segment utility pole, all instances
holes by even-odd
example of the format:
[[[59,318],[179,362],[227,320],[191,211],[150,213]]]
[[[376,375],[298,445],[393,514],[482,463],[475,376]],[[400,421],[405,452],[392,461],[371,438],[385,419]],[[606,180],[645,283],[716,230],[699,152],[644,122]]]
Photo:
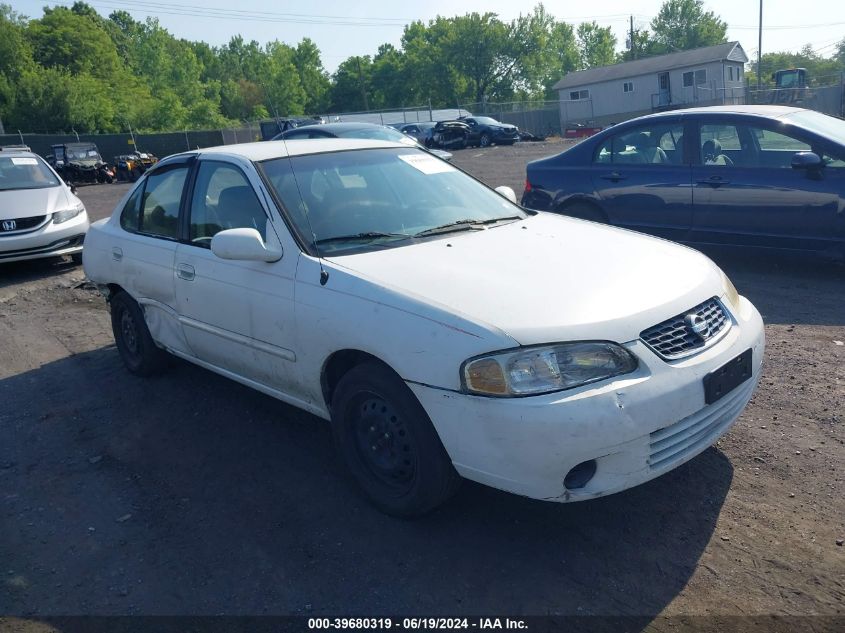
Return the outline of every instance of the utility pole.
[[[359,56],[356,56],[356,60],[358,73],[358,77],[362,95],[364,104],[364,110],[368,112],[369,108],[366,87],[366,83],[362,74],[361,64]]]
[[[636,59],[635,36],[633,17],[631,14],[630,19],[630,45],[631,59],[634,60]]]
[[[761,62],[762,40],[762,27],[763,5],[763,0],[760,0],[759,9],[758,41],[757,62],[757,90],[761,90]]]

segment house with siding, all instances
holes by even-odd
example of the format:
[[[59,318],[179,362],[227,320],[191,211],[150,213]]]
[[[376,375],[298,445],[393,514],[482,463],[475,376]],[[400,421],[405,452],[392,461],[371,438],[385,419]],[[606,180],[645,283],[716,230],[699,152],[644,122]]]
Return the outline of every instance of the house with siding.
[[[745,92],[744,77],[744,66],[749,59],[738,41],[646,58],[569,73],[553,86],[559,92],[562,127],[578,123],[606,125],[656,111],[685,107],[744,103]]]

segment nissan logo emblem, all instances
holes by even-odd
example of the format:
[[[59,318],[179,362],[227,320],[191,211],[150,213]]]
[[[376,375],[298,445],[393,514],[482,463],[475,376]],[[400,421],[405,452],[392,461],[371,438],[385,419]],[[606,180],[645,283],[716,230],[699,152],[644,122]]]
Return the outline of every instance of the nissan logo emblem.
[[[17,225],[15,220],[6,220],[2,222],[2,227],[3,231],[12,231],[16,229]]]
[[[709,332],[709,327],[707,321],[702,316],[692,313],[684,316],[684,321],[688,328],[697,336],[703,340]]]

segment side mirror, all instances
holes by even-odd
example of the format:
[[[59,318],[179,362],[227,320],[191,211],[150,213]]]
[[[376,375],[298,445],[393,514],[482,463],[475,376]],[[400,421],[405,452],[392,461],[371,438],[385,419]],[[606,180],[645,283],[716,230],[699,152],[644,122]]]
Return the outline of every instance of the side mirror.
[[[266,245],[258,231],[253,228],[236,228],[221,231],[215,234],[211,242],[211,252],[222,259],[233,260],[273,262],[280,260],[283,253],[280,247]]]
[[[500,186],[495,188],[495,191],[513,203],[517,205],[517,200],[516,195],[514,191],[511,187],[507,186]]]
[[[823,162],[819,155],[813,152],[801,151],[803,152],[797,152],[792,156],[791,163],[792,168],[795,169],[814,170],[823,167]]]

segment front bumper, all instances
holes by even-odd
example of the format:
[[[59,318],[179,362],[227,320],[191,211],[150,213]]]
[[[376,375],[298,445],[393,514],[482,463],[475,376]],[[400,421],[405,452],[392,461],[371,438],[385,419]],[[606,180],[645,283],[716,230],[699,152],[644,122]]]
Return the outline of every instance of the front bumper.
[[[4,236],[0,233],[0,263],[20,261],[74,254],[82,251],[84,238],[89,226],[88,214],[84,211],[75,217],[67,221],[57,225],[50,220],[36,230],[20,234]]]
[[[639,340],[624,345],[641,360],[637,371],[617,379],[573,390],[526,398],[484,398],[411,383],[409,385],[429,415],[457,471],[466,478],[510,492],[534,498],[566,502],[604,496],[641,484],[681,465],[709,447],[732,426],[751,397],[760,376],[765,343],[762,319],[756,309],[742,297],[738,315],[732,312],[733,326],[721,341],[698,354],[676,361],[664,362]],[[752,352],[752,377],[714,403],[706,406],[703,383],[704,376],[750,348]],[[567,489],[563,482],[572,467],[595,459],[596,473],[582,488]]]

